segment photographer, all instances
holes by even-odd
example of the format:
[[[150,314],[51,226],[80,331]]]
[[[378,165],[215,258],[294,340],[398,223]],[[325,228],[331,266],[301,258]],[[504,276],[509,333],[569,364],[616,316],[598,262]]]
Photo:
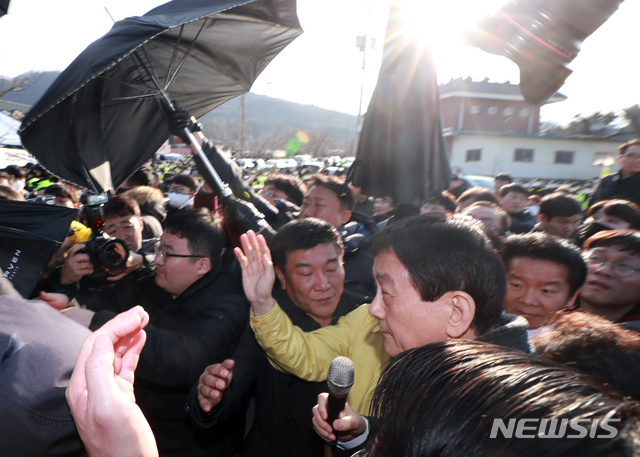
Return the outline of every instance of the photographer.
[[[113,196],[102,208],[104,217],[103,232],[110,237],[122,240],[129,250],[129,256],[124,268],[117,270],[106,269],[107,276],[95,277],[94,273],[98,272],[102,267],[92,260],[85,243],[78,244],[69,249],[64,264],[55,270],[49,279],[48,290],[65,290],[84,289],[103,286],[111,282],[120,280],[125,276],[146,266],[153,262],[155,240],[142,240],[143,224],[138,204],[133,199],[120,196]]]
[[[190,389],[207,366],[221,362],[232,355],[247,324],[249,306],[238,281],[223,269],[220,261],[224,243],[224,234],[218,219],[205,209],[187,210],[167,218],[163,235],[157,249],[155,270],[144,269],[146,274],[129,275],[122,280],[105,287],[83,291],[68,291],[63,294],[43,293],[39,297],[72,319],[92,328],[100,327],[117,314],[140,304],[150,316],[150,323],[146,328],[147,342],[141,353],[136,373],[135,398],[156,436],[161,455],[184,455],[195,456],[222,455],[233,446],[232,441],[242,440],[242,427],[237,424],[229,424],[213,434],[206,430],[195,430],[184,408]],[[72,298],[87,308],[69,307]]]

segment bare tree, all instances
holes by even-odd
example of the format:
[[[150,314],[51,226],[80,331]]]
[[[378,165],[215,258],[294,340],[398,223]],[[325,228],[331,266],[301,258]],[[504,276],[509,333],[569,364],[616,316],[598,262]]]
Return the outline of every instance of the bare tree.
[[[323,157],[328,156],[330,151],[335,149],[335,137],[331,129],[326,129],[322,130],[312,131],[309,134],[310,139],[308,144],[305,145],[304,150],[305,152],[310,154],[315,157]]]
[[[629,121],[630,126],[635,130],[637,136],[640,137],[640,105],[635,105],[630,107],[623,110],[625,114],[625,118]]]
[[[31,71],[12,78],[0,80],[0,99],[12,92],[21,92],[30,87],[42,77],[43,73]]]

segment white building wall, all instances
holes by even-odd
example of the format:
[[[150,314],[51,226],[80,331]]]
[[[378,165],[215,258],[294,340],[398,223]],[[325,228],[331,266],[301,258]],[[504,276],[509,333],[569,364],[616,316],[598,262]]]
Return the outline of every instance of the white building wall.
[[[585,180],[599,177],[603,171],[604,166],[593,166],[597,152],[608,152],[617,155],[617,149],[621,142],[584,140],[525,136],[517,136],[482,134],[456,134],[453,138],[451,152],[451,165],[453,169],[465,174],[474,174],[492,176],[501,172],[505,172],[516,178],[567,179]],[[533,149],[533,162],[514,162],[516,148]],[[555,151],[575,151],[572,164],[555,164]],[[480,161],[466,162],[466,154],[469,149],[482,149]],[[610,173],[617,171],[620,167],[617,163],[609,168]]]

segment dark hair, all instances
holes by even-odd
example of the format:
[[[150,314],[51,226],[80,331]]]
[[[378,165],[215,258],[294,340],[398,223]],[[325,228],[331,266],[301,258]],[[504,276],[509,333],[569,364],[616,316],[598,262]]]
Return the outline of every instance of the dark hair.
[[[25,178],[25,173],[21,168],[16,165],[7,165],[9,166],[5,167],[3,171],[7,173],[13,177],[14,179],[18,179]]]
[[[525,188],[518,184],[512,183],[513,184],[508,184],[504,186],[500,189],[500,195],[501,197],[505,197],[508,193],[515,192],[525,195],[528,199],[529,194],[527,190]]]
[[[185,174],[177,174],[171,178],[171,185],[175,184],[176,185],[181,185],[189,188],[193,192],[197,191],[198,184],[197,180],[193,176]]]
[[[582,213],[581,203],[573,196],[566,194],[553,193],[544,197],[541,201],[539,214],[545,215],[549,221],[555,217],[570,217]]]
[[[127,180],[127,184],[131,186],[151,186],[153,182],[153,179],[150,171],[144,168],[140,168],[133,173]]]
[[[514,258],[527,258],[552,262],[566,266],[568,270],[567,281],[570,285],[569,298],[585,283],[587,272],[587,268],[580,251],[576,246],[564,239],[541,232],[509,236],[504,243],[501,254],[505,267],[508,271],[510,263]]]
[[[629,229],[621,229],[619,230],[604,230],[597,233],[592,236],[585,241],[582,247],[584,251],[599,247],[609,247],[614,246],[618,248],[622,251],[628,252],[632,255],[640,255],[640,231]]]
[[[127,197],[132,199],[136,201],[140,205],[161,201],[165,199],[164,195],[161,190],[155,187],[147,186],[137,186],[129,189],[122,194],[123,197]]]
[[[445,220],[424,215],[404,219],[384,229],[373,243],[373,255],[392,251],[407,270],[413,285],[423,301],[430,302],[437,300],[446,293],[452,291],[464,291],[474,299],[476,306],[475,314],[471,327],[478,336],[484,334],[498,325],[506,290],[506,279],[503,265],[484,232],[482,222],[461,217],[453,217]]]
[[[558,363],[570,366],[611,385],[625,395],[640,399],[640,336],[637,332],[625,329],[603,317],[580,311],[559,313],[552,326],[533,341],[540,356]]]
[[[264,182],[264,186],[270,185],[276,188],[277,190],[286,194],[289,201],[301,207],[305,195],[307,191],[306,185],[298,178],[293,175],[270,174]]]
[[[138,203],[133,199],[119,195],[115,195],[110,198],[108,202],[104,204],[103,210],[104,218],[116,218],[131,216],[141,217],[141,212]]]
[[[508,174],[504,172],[503,172],[494,176],[494,180],[500,180],[505,181],[509,183],[511,183],[513,182],[512,177]]]
[[[429,198],[424,204],[430,204],[443,206],[446,211],[455,212],[456,204],[453,200],[443,193],[439,193],[441,194],[436,194]],[[451,195],[448,191],[447,194]]]
[[[353,192],[347,183],[332,176],[327,176],[316,174],[311,177],[307,182],[307,186],[310,190],[313,186],[318,186],[326,188],[334,192],[338,197],[341,207],[345,210],[352,211],[355,205],[355,200]]]
[[[509,228],[511,224],[511,218],[509,214],[501,207],[497,203],[493,203],[488,201],[478,201],[464,209],[463,214],[465,214],[471,209],[481,207],[485,207],[490,209],[497,213],[500,217],[501,225],[500,230],[500,234],[504,235]]]
[[[623,155],[630,146],[636,145],[640,145],[640,139],[633,139],[622,144],[618,149],[618,153],[619,155]]]
[[[640,229],[640,207],[634,203],[627,200],[619,199],[614,199],[612,200],[603,200],[590,207],[587,212],[587,216],[591,216],[596,213],[602,210],[606,215],[616,217],[630,223],[633,229]]]
[[[640,403],[626,399],[608,386],[584,374],[548,360],[483,342],[461,341],[432,343],[401,353],[392,360],[380,378],[372,403],[372,414],[379,422],[379,428],[369,457],[486,456],[516,456],[520,457],[574,455],[598,457],[608,455],[631,456],[640,438]],[[512,432],[518,419],[551,419],[554,431],[564,428],[569,436],[577,437],[578,430],[566,426],[568,421],[580,419],[599,419],[595,432],[581,439],[560,438],[556,439],[514,439],[496,431],[496,419],[505,424],[513,423]],[[601,424],[604,419],[617,419],[604,429]],[[611,438],[613,427],[619,431]]]
[[[62,198],[67,198],[71,200],[74,204],[78,203],[78,199],[75,194],[68,191],[63,185],[57,184],[53,184],[44,189],[44,195],[51,195]]]
[[[212,268],[219,264],[225,241],[225,236],[221,223],[215,215],[205,208],[196,208],[198,209],[183,210],[170,216],[164,221],[163,226],[166,231],[171,234],[187,240],[187,246],[191,254],[196,255],[202,255],[207,257],[211,260]]]
[[[473,199],[474,202],[485,201],[493,203],[498,204],[498,201],[495,196],[490,190],[483,187],[473,187],[463,192],[457,200],[456,203],[458,205],[469,200]]]
[[[342,238],[337,230],[330,224],[322,220],[315,218],[306,218],[292,221],[280,228],[272,241],[270,249],[274,266],[279,268],[285,274],[289,253],[298,250],[308,250],[322,244],[334,244],[342,258],[344,251],[344,246]]]

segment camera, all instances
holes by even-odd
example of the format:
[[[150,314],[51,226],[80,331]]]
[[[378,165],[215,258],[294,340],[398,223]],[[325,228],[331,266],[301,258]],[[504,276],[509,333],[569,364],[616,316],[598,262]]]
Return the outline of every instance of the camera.
[[[129,255],[129,249],[125,242],[119,239],[105,237],[102,231],[102,227],[104,219],[103,205],[108,202],[109,197],[107,193],[96,195],[94,194],[84,193],[81,197],[83,208],[82,216],[84,224],[92,230],[92,235],[86,243],[84,248],[79,251],[88,254],[95,268],[99,266],[103,269],[118,270],[125,268]],[[105,271],[97,273],[95,272],[92,276],[107,276]]]

